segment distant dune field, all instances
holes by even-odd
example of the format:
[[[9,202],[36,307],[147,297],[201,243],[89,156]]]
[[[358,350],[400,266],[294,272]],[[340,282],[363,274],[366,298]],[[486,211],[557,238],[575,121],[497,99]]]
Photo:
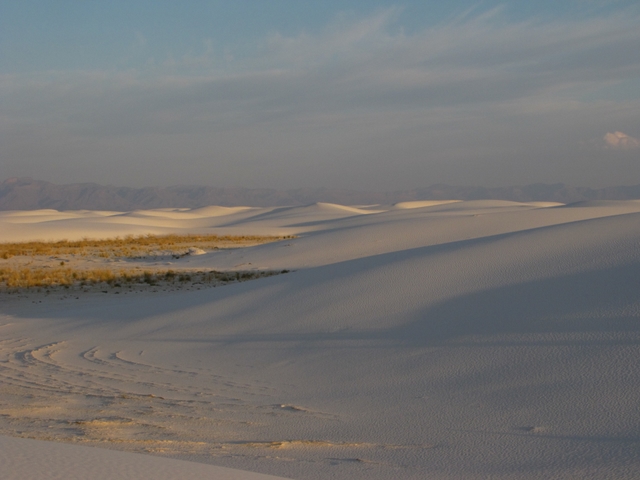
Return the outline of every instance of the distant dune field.
[[[143,290],[124,295],[115,288],[64,295],[54,292],[0,293],[0,464],[10,465],[10,478],[52,478],[95,469],[94,478],[136,478],[136,471],[156,472],[154,478],[171,478],[172,472],[212,478],[258,479],[270,475],[295,479],[441,479],[640,478],[638,394],[640,371],[640,201],[604,201],[564,204],[479,200],[344,206],[326,203],[287,207],[212,207],[130,211],[0,211],[0,242],[75,240],[143,235],[194,234],[275,236],[288,237],[264,244],[144,260],[164,269],[233,272],[289,272],[200,290]]]

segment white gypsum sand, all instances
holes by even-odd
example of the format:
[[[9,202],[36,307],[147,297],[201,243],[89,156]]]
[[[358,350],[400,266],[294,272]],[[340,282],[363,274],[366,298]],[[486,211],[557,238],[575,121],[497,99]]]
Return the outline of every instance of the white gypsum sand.
[[[636,478],[640,476],[638,396],[640,345],[640,202],[591,202],[564,206],[494,201],[477,201],[422,205],[345,207],[323,203],[304,207],[157,210],[142,212],[0,212],[2,241],[178,232],[299,236],[294,239],[230,251],[219,251],[180,259],[191,268],[226,270],[293,270],[287,274],[200,291],[129,295],[82,295],[78,300],[42,296],[39,303],[3,295],[0,307],[0,434],[157,455],[299,479],[476,478]]]
[[[203,464],[95,448],[34,440],[0,436],[0,462],[3,480],[45,479],[84,480],[88,478],[95,480],[135,480],[151,478],[155,480],[196,479],[237,480],[286,480],[279,477]]]

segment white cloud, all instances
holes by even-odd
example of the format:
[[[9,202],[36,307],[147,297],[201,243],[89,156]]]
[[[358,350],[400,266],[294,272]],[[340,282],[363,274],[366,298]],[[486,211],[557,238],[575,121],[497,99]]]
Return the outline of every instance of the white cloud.
[[[604,137],[607,147],[616,149],[625,150],[635,149],[640,147],[640,140],[639,140],[622,132],[616,131],[612,133],[608,132]]]

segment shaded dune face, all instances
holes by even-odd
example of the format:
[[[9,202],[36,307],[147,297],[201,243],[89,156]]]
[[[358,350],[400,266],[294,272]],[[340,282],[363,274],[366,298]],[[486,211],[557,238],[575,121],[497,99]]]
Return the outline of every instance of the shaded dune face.
[[[157,480],[171,480],[177,478],[214,478],[218,480],[278,480],[283,478],[250,472],[170,459],[139,455],[111,450],[82,447],[51,442],[43,442],[35,440],[14,438],[0,436],[0,461],[3,466],[3,478],[10,480],[29,478],[63,478],[73,480],[86,478],[99,479],[118,478],[128,480],[143,478],[153,478]],[[33,462],[35,456],[39,461]]]
[[[72,301],[51,296],[3,297],[0,309],[0,433],[161,455],[296,478],[633,478],[640,475],[637,446],[640,425],[636,413],[640,350],[640,202],[610,202],[564,206],[482,201],[427,205],[338,207],[333,205],[266,209],[203,209],[197,214],[221,234],[241,230],[258,235],[285,232],[298,237],[253,247],[186,258],[192,267],[218,269],[291,269],[292,273],[206,290],[155,295],[149,291],[123,298],[92,294]],[[189,229],[195,212],[171,210],[162,228]],[[58,229],[57,221],[34,223],[41,231]],[[163,211],[144,214],[144,218],[162,219]],[[88,215],[77,226],[94,225]]]

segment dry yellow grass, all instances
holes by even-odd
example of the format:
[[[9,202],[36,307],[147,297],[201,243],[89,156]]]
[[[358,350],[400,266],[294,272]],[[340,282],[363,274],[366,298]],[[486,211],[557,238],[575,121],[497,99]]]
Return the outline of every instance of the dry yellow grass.
[[[118,273],[107,269],[77,270],[69,268],[51,268],[33,269],[26,267],[21,268],[4,268],[0,269],[0,284],[8,288],[25,288],[55,286],[62,286],[75,284],[88,283],[94,284],[104,282],[109,283],[114,281],[117,277]]]
[[[86,239],[74,241],[6,243],[0,244],[0,258],[8,261],[0,263],[0,289],[6,290],[97,285],[147,284],[152,285],[160,283],[227,283],[272,275],[276,272],[205,272],[158,270],[145,271],[139,267],[126,269],[109,266],[110,258],[123,257],[142,259],[149,256],[170,255],[178,257],[187,253],[192,247],[208,251],[224,248],[238,248],[276,241],[294,237],[288,236],[228,236],[191,234],[187,235],[152,235],[96,240]],[[87,268],[87,261],[92,263],[99,259],[106,266],[101,268]],[[72,257],[63,259],[54,257],[64,255]]]
[[[164,236],[154,235],[118,237],[113,239],[69,241],[45,242],[38,241],[0,244],[0,258],[7,259],[16,256],[61,255],[71,254],[104,257],[128,257],[149,255],[161,251],[168,251],[178,254],[186,252],[190,247],[200,248],[206,250],[254,245],[276,241],[293,237],[289,236],[228,236],[192,234],[188,235],[168,235]]]
[[[114,287],[133,284],[146,284],[150,285],[184,283],[184,282],[209,284],[214,283],[227,283],[244,281],[256,278],[265,277],[288,272],[284,270],[279,272],[273,271],[227,272],[213,271],[176,271],[172,270],[152,271],[127,270],[91,269],[84,270],[60,267],[62,268],[31,269],[27,268],[0,268],[0,286],[10,290],[39,288],[81,286],[106,284]]]

